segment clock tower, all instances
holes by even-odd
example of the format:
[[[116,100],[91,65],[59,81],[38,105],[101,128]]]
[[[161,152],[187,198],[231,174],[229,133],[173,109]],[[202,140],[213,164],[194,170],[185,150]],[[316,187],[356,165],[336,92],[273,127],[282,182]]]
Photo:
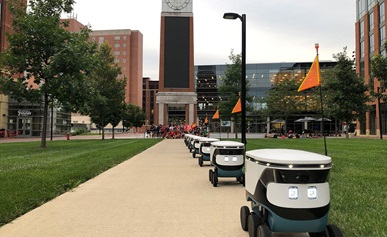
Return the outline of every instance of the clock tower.
[[[156,111],[159,124],[192,124],[196,122],[196,112],[197,96],[195,92],[194,79],[194,56],[193,25],[192,0],[162,0],[161,26],[160,45],[159,89],[159,91],[156,96]]]

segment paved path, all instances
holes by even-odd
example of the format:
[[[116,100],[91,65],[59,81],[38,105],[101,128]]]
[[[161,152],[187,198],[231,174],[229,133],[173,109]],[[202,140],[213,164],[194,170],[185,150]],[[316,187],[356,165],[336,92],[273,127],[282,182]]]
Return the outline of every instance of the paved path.
[[[0,228],[0,236],[11,237],[61,237],[114,236],[147,237],[151,236],[180,237],[184,236],[191,237],[196,236],[247,237],[248,233],[241,229],[239,219],[239,210],[242,205],[247,205],[244,187],[231,179],[220,179],[218,187],[214,188],[208,180],[208,174],[209,166],[198,167],[197,159],[193,159],[182,140],[165,140],[151,148],[89,181],[15,220],[11,223]]]

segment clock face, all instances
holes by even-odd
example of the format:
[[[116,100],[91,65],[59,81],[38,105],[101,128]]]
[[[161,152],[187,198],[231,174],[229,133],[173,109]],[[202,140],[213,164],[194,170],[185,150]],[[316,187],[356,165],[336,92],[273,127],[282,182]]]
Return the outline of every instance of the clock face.
[[[166,0],[166,2],[168,6],[169,7],[174,10],[181,10],[185,8],[189,4],[190,0]]]

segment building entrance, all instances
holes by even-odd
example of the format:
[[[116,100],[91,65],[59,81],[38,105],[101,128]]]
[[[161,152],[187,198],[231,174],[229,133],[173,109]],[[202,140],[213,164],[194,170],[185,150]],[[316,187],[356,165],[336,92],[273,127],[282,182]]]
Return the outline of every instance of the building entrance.
[[[17,127],[17,135],[20,136],[31,136],[31,127],[32,129],[31,122],[32,118],[18,118]]]
[[[168,120],[169,124],[180,125],[185,124],[186,122],[186,117],[185,105],[172,105],[168,106]]]

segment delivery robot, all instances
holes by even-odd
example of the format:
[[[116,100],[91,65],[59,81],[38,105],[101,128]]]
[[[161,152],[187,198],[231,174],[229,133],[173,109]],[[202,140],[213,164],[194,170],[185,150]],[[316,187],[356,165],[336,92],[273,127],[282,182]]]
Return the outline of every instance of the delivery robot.
[[[330,170],[332,166],[330,157],[306,151],[287,149],[259,149],[246,152],[245,171],[245,179],[246,199],[251,202],[251,213],[248,206],[242,206],[240,210],[240,217],[242,229],[249,232],[250,237],[271,237],[273,232],[291,233],[300,232],[308,232],[310,236],[343,237],[340,229],[335,225],[327,225],[329,206],[330,208],[330,192],[328,180]]]
[[[191,149],[192,154],[192,158],[196,158],[196,155],[199,154],[200,154],[200,142],[199,142],[201,138],[204,138],[200,136],[194,136],[192,139],[191,144],[192,142],[192,151]]]
[[[244,185],[244,174],[243,172],[245,147],[243,143],[232,141],[218,141],[216,142],[212,142],[210,148],[210,158],[211,164],[215,168],[209,170],[209,179],[213,186],[217,187],[219,177],[235,177],[238,182]]]
[[[212,142],[216,142],[220,139],[212,138],[203,137],[199,139],[199,147],[200,155],[198,159],[198,163],[200,167],[202,167],[204,161],[210,161],[210,152],[211,148],[210,147]]]

